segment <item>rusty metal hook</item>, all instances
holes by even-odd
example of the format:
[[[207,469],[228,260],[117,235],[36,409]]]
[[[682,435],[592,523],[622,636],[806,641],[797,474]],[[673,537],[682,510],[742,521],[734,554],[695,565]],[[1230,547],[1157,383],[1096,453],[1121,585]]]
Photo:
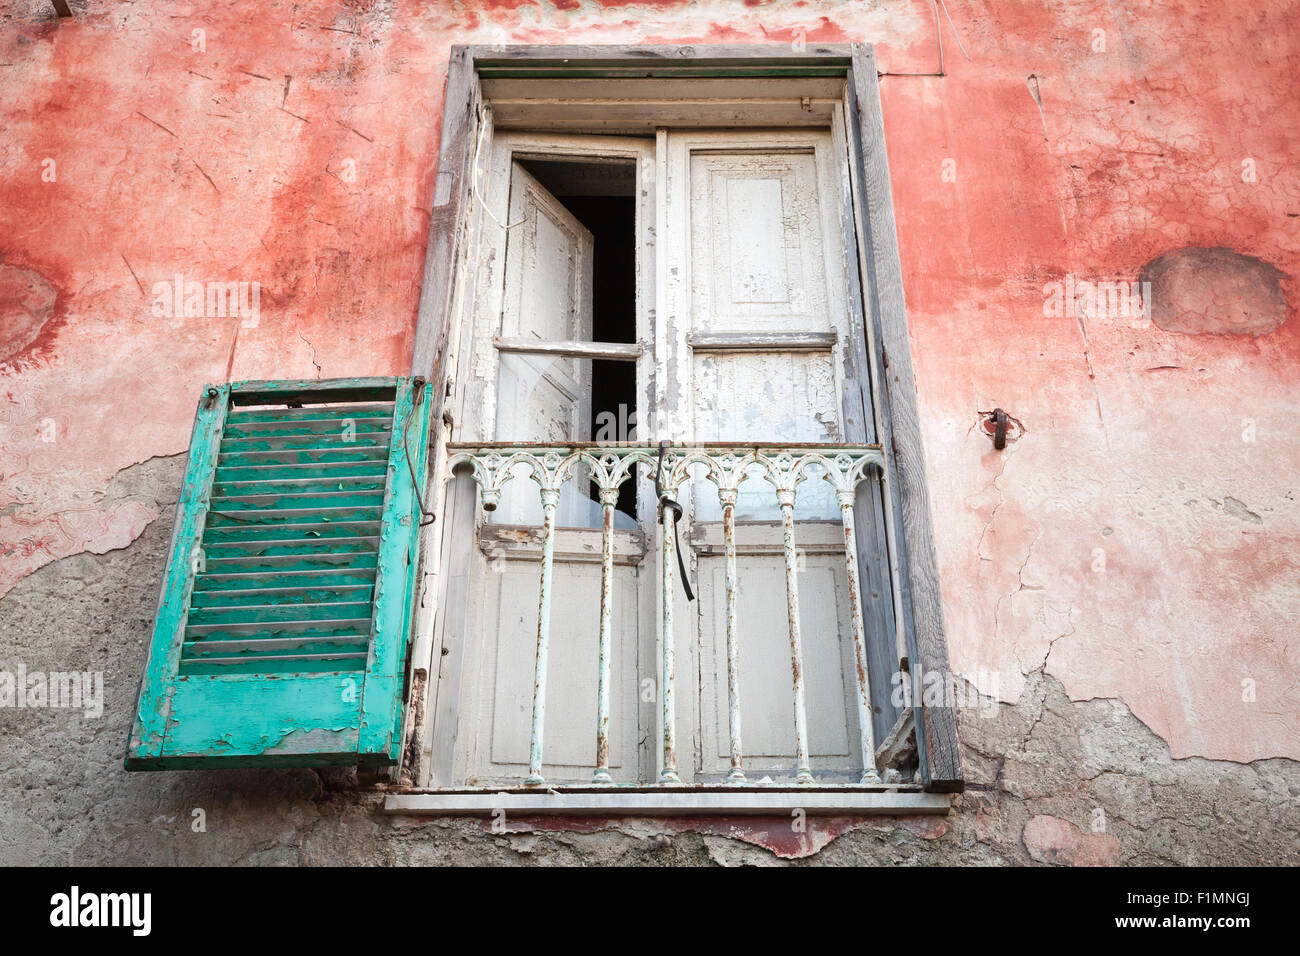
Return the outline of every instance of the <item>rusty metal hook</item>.
[[[1008,422],[1008,418],[1004,410],[999,407],[994,409],[991,417],[995,426],[993,438],[993,445],[996,450],[1003,450],[1006,445],[1006,441]]]

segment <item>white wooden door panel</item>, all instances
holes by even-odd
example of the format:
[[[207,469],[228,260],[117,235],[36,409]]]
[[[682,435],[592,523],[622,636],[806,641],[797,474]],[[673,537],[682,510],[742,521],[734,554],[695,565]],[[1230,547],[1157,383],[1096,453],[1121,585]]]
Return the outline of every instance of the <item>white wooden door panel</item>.
[[[780,529],[769,525],[740,529],[738,621],[740,635],[738,677],[746,774],[754,781],[766,775],[776,782],[791,783],[796,759],[793,711],[793,687],[783,558],[779,553]],[[845,589],[844,561],[834,548],[842,536],[838,524],[805,523],[800,526],[808,545],[799,559],[803,666],[812,770],[822,778],[855,781],[860,774],[860,756],[852,749],[858,733],[856,713],[846,704],[853,699],[855,675]],[[700,627],[701,772],[706,781],[725,775],[730,761],[724,572],[719,529],[714,525],[701,533],[719,546],[705,549],[698,562],[701,586]]]
[[[844,345],[851,331],[844,280],[843,239],[837,214],[843,201],[829,133],[817,132],[668,132],[665,167],[666,311],[686,327],[666,331],[658,368],[688,370],[672,412],[688,424],[688,441],[835,444],[845,440],[841,404]],[[741,710],[746,770],[751,781],[766,775],[775,782],[792,783],[796,760],[794,699],[780,511],[772,484],[753,476],[741,484],[737,507]],[[852,708],[854,681],[838,501],[830,485],[816,478],[798,486],[794,515],[811,769],[825,779],[857,780],[862,761],[849,744],[857,739],[857,714]],[[717,490],[710,482],[694,480],[689,490],[698,600],[694,615],[697,666],[697,771],[706,782],[726,774],[730,757],[726,671],[725,596]],[[798,350],[783,350],[764,336],[802,332],[810,337]],[[726,332],[728,345],[707,337]],[[712,535],[716,548],[698,544]]]
[[[467,749],[463,772],[469,786],[517,785],[528,772],[538,606],[539,562],[513,558],[494,560],[480,580],[481,594],[471,615],[472,632],[480,637],[473,680],[466,682],[461,712],[473,715],[474,738]],[[589,562],[557,560],[554,572],[543,773],[552,784],[590,784],[596,755],[598,621],[600,566]],[[637,767],[635,634],[638,614],[635,569],[623,563],[615,568],[613,617],[616,633],[633,638],[612,642],[611,664],[610,770],[616,782],[635,783]]]
[[[505,292],[501,325],[502,337],[556,341],[592,339],[593,235],[518,162],[512,162],[510,180],[510,231],[506,249]],[[561,442],[589,440],[591,424],[591,361],[557,356],[502,353],[498,370],[496,438],[517,442]],[[536,486],[527,478],[509,481],[491,521],[498,524],[539,524],[542,516]],[[583,488],[572,483],[563,488],[556,522],[567,527],[599,524]]]
[[[507,245],[506,289],[501,336],[515,338],[536,338],[542,341],[591,340],[591,308],[594,241],[591,233],[517,161],[511,167],[510,192],[510,229]]]
[[[726,442],[833,443],[842,441],[839,423],[838,391],[830,352],[744,352],[697,352],[694,357],[694,414],[697,440]],[[741,485],[736,512],[737,520],[775,519],[780,515],[772,485],[762,478],[749,478]],[[833,489],[824,481],[805,481],[797,490],[795,515],[798,520],[837,518],[839,510]],[[696,521],[720,521],[721,512],[715,488],[711,484],[693,483]]]
[[[814,152],[692,152],[689,163],[690,187],[691,308],[692,328],[697,331],[826,331],[829,327],[828,300],[819,197]]]
[[[474,555],[465,665],[460,686],[454,779],[468,786],[516,786],[528,774],[538,622],[540,546],[536,533],[542,517],[537,485],[522,468],[507,486],[480,539],[495,556]],[[591,341],[594,243],[591,233],[511,155],[528,137],[513,135],[499,139],[491,202],[507,191],[510,199],[484,258],[505,262],[486,274],[499,277],[499,292],[481,297],[484,303],[500,302],[498,315],[482,317],[491,336],[542,341]],[[556,525],[580,530],[559,532],[553,571],[543,773],[555,785],[590,784],[596,761],[598,636],[600,597],[600,531],[600,508],[575,480],[563,486]],[[591,360],[533,353],[496,353],[493,398],[465,416],[498,441],[567,443],[591,438]],[[637,680],[640,600],[635,564],[643,550],[638,533],[619,532],[613,592],[614,639],[611,654],[610,772],[617,783],[634,783],[638,779]]]
[[[517,441],[552,441],[559,443],[571,442],[581,429],[582,382],[571,375],[571,360],[548,355],[504,353],[501,357],[498,379],[497,411],[498,415],[497,435],[526,433],[528,437]],[[589,365],[589,361],[581,360],[582,364]]]

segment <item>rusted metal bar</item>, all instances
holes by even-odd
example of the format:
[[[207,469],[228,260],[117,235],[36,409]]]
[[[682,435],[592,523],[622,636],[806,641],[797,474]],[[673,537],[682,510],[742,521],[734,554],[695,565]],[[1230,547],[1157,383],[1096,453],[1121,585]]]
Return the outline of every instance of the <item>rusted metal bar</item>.
[[[848,591],[858,690],[857,701],[863,773],[860,782],[864,784],[876,784],[882,782],[875,764],[875,751],[865,627],[856,547],[854,503],[855,490],[839,490],[838,498],[842,513]]]
[[[660,515],[663,542],[662,551],[662,670],[661,680],[663,764],[659,776],[660,784],[678,784],[682,782],[676,770],[674,694],[675,665],[673,612],[675,593],[675,586],[673,570],[675,561],[674,518],[672,510],[661,506]]]
[[[560,493],[556,488],[542,488],[540,493],[543,507],[543,546],[542,550],[537,640],[530,749],[529,774],[524,783],[530,786],[543,786],[545,782],[542,771],[547,672],[549,649],[551,597],[555,531],[555,515]]]
[[[724,559],[728,701],[728,710],[730,745],[730,768],[727,775],[727,782],[732,785],[744,785],[746,781],[743,765],[739,685],[738,583],[737,579],[734,512],[737,498],[737,488],[720,489],[719,493],[723,510]]]
[[[777,493],[782,515],[789,635],[794,696],[794,712],[797,764],[795,779],[797,784],[809,784],[813,782],[810,766],[801,634],[799,597],[797,578],[797,557],[795,545],[793,509],[795,494],[793,489],[780,488]]]
[[[614,539],[614,513],[618,495],[618,487],[600,487],[600,499],[603,509],[601,594],[599,632],[598,670],[597,753],[593,784],[613,784],[609,769],[610,676],[611,660],[611,645]]]

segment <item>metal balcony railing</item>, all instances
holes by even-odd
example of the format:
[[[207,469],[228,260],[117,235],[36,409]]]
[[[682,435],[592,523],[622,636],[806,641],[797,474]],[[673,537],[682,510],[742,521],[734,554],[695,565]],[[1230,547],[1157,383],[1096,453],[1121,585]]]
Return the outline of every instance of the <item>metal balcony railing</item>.
[[[716,487],[722,513],[725,585],[728,716],[731,755],[727,783],[745,786],[738,669],[741,636],[737,616],[738,589],[735,532],[737,498],[742,482],[761,477],[771,486],[781,516],[793,692],[798,784],[812,784],[803,670],[794,510],[797,490],[805,481],[824,480],[832,486],[841,511],[851,630],[855,656],[863,786],[882,783],[875,765],[865,627],[855,535],[854,501],[856,489],[873,468],[883,468],[883,453],[879,445],[692,444],[655,446],[621,443],[552,445],[497,443],[449,446],[448,476],[460,465],[470,465],[486,511],[496,510],[506,482],[525,475],[537,484],[542,506],[542,551],[529,764],[525,786],[545,786],[542,771],[556,514],[563,485],[571,481],[591,481],[603,510],[601,597],[599,625],[595,784],[612,784],[609,766],[610,679],[615,510],[621,484],[632,478],[637,464],[659,474],[657,519],[663,529],[660,703],[662,707],[662,785],[681,785],[676,768],[673,625],[677,539],[674,524],[680,511],[673,500],[685,482],[695,477],[710,480]]]

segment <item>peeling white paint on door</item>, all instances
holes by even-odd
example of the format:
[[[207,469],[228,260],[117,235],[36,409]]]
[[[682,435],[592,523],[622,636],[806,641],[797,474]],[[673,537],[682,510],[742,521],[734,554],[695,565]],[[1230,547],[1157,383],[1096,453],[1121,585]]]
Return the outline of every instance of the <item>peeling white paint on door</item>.
[[[843,441],[844,346],[852,331],[845,298],[843,237],[837,217],[844,177],[834,164],[831,133],[820,130],[707,132],[663,130],[657,138],[656,161],[641,155],[638,175],[654,177],[655,227],[638,220],[639,340],[648,347],[638,365],[641,438],[677,441],[836,443]],[[514,480],[475,559],[455,778],[473,787],[515,784],[527,773],[538,594],[537,538],[523,526],[541,522],[535,484]],[[591,341],[592,235],[517,162],[505,162],[519,133],[499,142],[491,190],[511,192],[505,237],[497,237],[484,261],[502,291],[483,290],[484,303],[500,302],[500,315],[479,313],[476,340]],[[742,485],[737,512],[741,649],[741,704],[752,778],[787,779],[795,764],[793,705],[779,511],[771,485],[755,476]],[[810,479],[795,502],[811,767],[825,779],[853,781],[859,776],[854,684],[838,503],[829,484]],[[597,506],[570,483],[558,509],[568,544],[556,549],[543,776],[552,784],[587,784],[594,763],[599,586]],[[727,769],[726,678],[717,492],[711,484],[695,480],[680,494],[689,514],[681,529],[699,594],[694,606],[678,593],[677,679],[678,770],[686,783],[716,780]],[[625,542],[615,569],[611,769],[617,783],[654,780],[659,725],[656,686],[645,706],[640,681],[658,678],[660,575],[646,549]],[[496,353],[492,396],[466,412],[471,422],[493,410],[491,438],[509,442],[586,440],[591,407],[590,362],[566,355]],[[661,555],[653,492],[642,480],[638,513],[640,539]],[[580,155],[558,134],[549,141],[561,155]],[[530,155],[551,153],[533,134]],[[792,346],[769,337],[792,334],[804,336]],[[572,142],[593,146],[600,137],[574,137]]]

